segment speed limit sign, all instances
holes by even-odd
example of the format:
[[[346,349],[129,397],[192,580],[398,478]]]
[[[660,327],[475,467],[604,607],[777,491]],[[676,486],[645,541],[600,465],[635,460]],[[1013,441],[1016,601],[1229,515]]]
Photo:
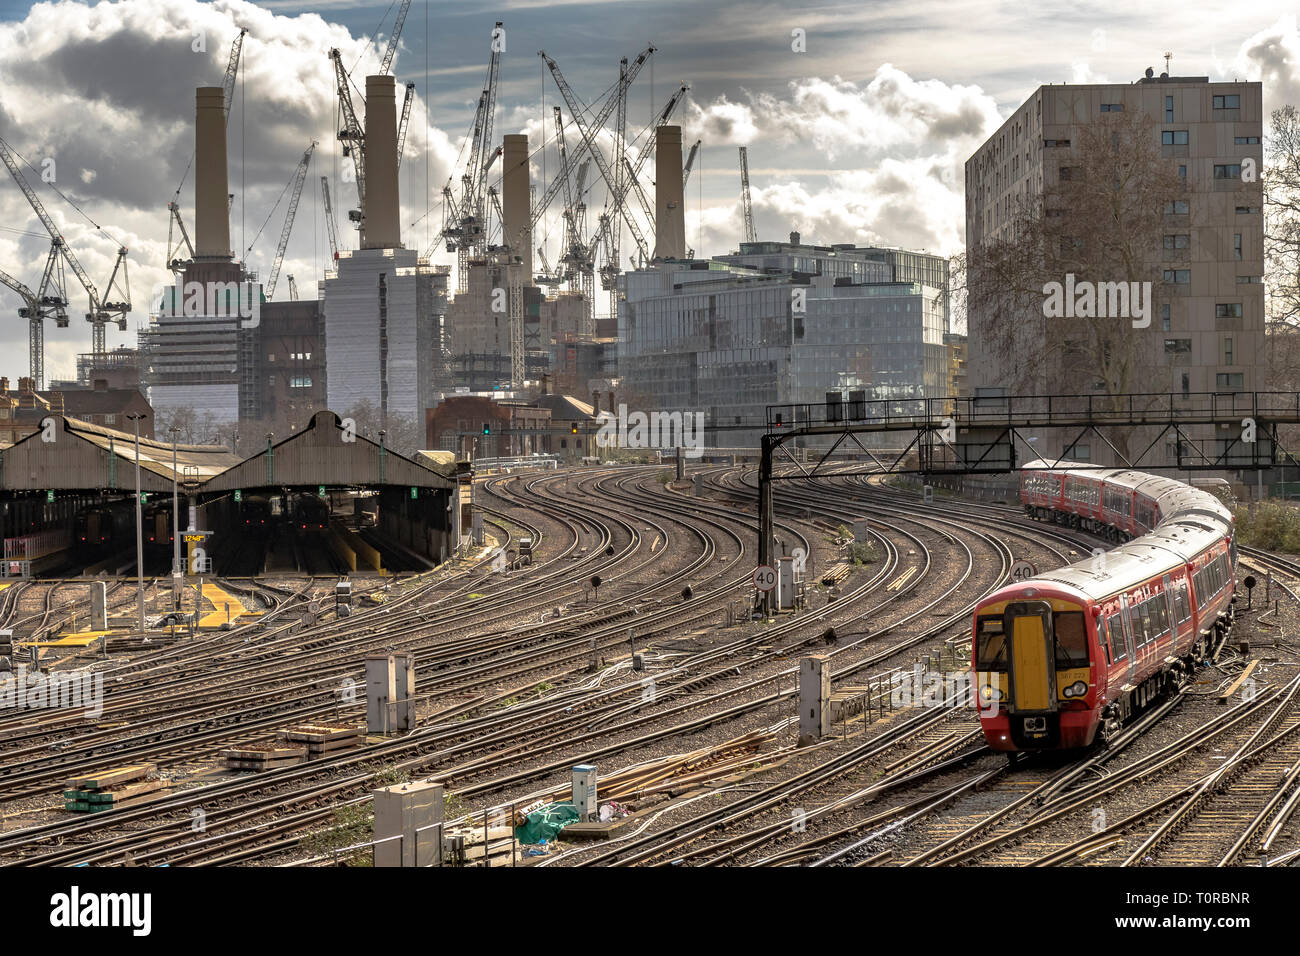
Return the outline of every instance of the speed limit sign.
[[[769,592],[775,588],[777,581],[777,572],[773,567],[766,565],[760,565],[754,571],[752,577],[756,590],[764,592]]]
[[[1014,563],[1010,572],[1010,579],[1016,582],[1021,582],[1037,576],[1037,571],[1034,565],[1027,561],[1021,560]]]

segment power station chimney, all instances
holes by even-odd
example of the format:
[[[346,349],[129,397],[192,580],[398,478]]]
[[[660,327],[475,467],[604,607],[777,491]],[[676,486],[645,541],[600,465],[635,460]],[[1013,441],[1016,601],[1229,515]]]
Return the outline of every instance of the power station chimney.
[[[232,259],[228,206],[228,175],[224,91],[222,87],[204,87],[196,89],[195,254],[197,258]]]
[[[529,148],[527,135],[513,134],[503,136],[502,170],[503,180],[503,225],[504,241],[513,255],[519,257],[523,263],[526,285],[531,285],[533,280],[532,262],[530,193],[529,184]]]
[[[365,187],[361,242],[361,249],[400,248],[399,209],[395,80],[391,75],[366,76]]]
[[[658,126],[656,131],[656,243],[653,258],[658,259],[681,259],[685,257],[685,229],[682,176],[682,134],[680,126]]]

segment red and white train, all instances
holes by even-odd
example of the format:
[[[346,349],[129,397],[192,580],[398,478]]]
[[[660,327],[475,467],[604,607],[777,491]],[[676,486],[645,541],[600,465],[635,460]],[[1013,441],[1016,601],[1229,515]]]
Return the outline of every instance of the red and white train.
[[[1084,748],[1110,734],[1170,686],[1188,678],[1195,665],[1230,625],[1237,564],[1232,513],[1217,497],[1176,480],[1124,469],[1101,469],[1036,461],[1022,468],[1020,494],[1028,515],[1101,534],[1122,543],[1074,564],[1005,586],[980,602],[974,612],[972,652],[980,718],[988,745],[1002,751]]]

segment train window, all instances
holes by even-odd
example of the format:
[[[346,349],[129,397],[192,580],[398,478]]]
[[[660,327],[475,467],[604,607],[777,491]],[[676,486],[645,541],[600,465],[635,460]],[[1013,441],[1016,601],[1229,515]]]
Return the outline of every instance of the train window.
[[[1104,650],[1107,664],[1113,664],[1113,658],[1110,646],[1109,625],[1109,618],[1102,618],[1098,617],[1098,642],[1100,647]]]
[[[1187,592],[1186,585],[1180,582],[1175,593],[1175,600],[1179,625],[1184,623],[1190,619],[1190,610]]]
[[[1002,617],[998,616],[983,616],[978,619],[979,627],[977,654],[977,670],[988,671],[1007,671],[1007,646]]]
[[[1118,661],[1126,658],[1127,652],[1123,636],[1122,625],[1119,614],[1112,614],[1107,618],[1110,655],[1112,661]]]
[[[1056,668],[1067,668],[1086,667],[1089,663],[1088,636],[1083,612],[1071,612],[1056,612],[1053,616],[1053,623],[1056,642]]]
[[[1154,637],[1160,637],[1166,635],[1170,630],[1170,623],[1168,617],[1167,603],[1165,598],[1162,594],[1150,602],[1152,618],[1155,625]]]
[[[1147,602],[1143,602],[1133,609],[1132,616],[1136,642],[1137,646],[1143,646],[1151,641],[1151,625]]]

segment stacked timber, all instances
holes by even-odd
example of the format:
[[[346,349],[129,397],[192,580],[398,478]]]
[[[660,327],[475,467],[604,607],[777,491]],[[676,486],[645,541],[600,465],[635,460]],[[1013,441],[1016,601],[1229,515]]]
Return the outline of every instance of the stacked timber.
[[[222,751],[221,755],[224,759],[228,769],[241,770],[261,771],[304,763],[308,759],[307,747],[299,745],[277,742],[273,743],[254,744],[231,748]]]
[[[99,812],[126,807],[141,802],[151,795],[170,788],[170,782],[156,778],[156,767],[152,762],[115,768],[85,776],[72,778],[64,786],[65,810],[79,812]]]
[[[826,586],[835,586],[842,582],[850,574],[850,566],[846,563],[841,562],[831,566],[822,577],[822,584]]]
[[[315,757],[336,751],[354,747],[361,742],[360,732],[357,728],[349,726],[318,724],[302,724],[279,731],[277,735],[278,739],[289,744],[306,745],[308,756]]]

